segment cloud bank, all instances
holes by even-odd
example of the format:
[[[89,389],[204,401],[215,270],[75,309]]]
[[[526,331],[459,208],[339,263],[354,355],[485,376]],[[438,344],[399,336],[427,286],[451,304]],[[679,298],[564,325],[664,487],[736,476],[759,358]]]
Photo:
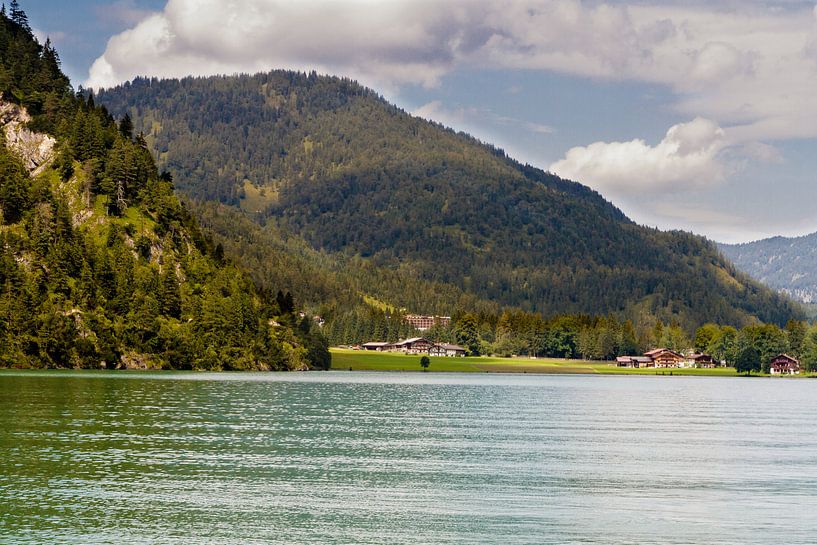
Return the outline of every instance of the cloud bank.
[[[581,77],[596,81],[622,81],[658,85],[670,91],[669,110],[684,122],[671,127],[659,143],[642,141],[598,142],[571,149],[549,168],[630,203],[684,191],[700,193],[730,178],[751,162],[781,162],[781,153],[768,143],[799,138],[817,138],[817,8],[797,0],[691,2],[676,0],[505,0],[195,0],[169,0],[163,11],[145,16],[134,27],[111,38],[103,55],[93,63],[86,87],[109,87],[141,75],[172,77],[263,71],[278,67],[350,76],[389,95],[410,84],[432,88],[454,71],[492,69],[538,71]],[[555,129],[469,107],[454,109],[435,101],[416,110],[417,114],[466,129],[472,124],[507,125],[542,135]],[[129,0],[119,0],[120,7],[131,7]]]
[[[256,71],[279,67],[320,70],[352,76],[387,90],[407,84],[434,86],[449,72],[461,67],[506,68],[551,71],[599,79],[640,81],[666,85],[677,94],[676,110],[692,117],[703,116],[732,127],[733,138],[744,140],[817,136],[817,11],[788,3],[667,4],[663,5],[584,2],[577,0],[454,0],[446,1],[414,0],[299,0],[169,0],[163,12],[150,15],[131,29],[111,38],[103,55],[93,63],[86,85],[105,88],[144,74],[168,77]]]

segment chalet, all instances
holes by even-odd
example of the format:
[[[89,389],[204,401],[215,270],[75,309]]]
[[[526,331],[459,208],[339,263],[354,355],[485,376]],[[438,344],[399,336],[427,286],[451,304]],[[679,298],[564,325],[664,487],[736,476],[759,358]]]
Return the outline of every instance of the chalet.
[[[368,342],[361,345],[361,349],[369,351],[384,351],[391,343],[385,342]]]
[[[770,374],[775,375],[781,375],[788,374],[790,375],[799,374],[801,369],[799,360],[785,354],[780,354],[772,358],[770,366]]]
[[[644,356],[649,357],[653,362],[646,367],[666,368],[683,366],[686,360],[682,355],[674,351],[664,348],[658,348],[645,353]]]
[[[694,353],[687,356],[686,360],[686,364],[691,367],[700,368],[714,368],[719,366],[719,363],[711,356],[707,354],[698,353]]]
[[[428,354],[434,343],[427,339],[423,338],[411,338],[388,345],[384,350],[395,352],[402,352],[406,354]]]
[[[436,344],[429,349],[429,355],[433,356],[456,357],[465,357],[466,353],[466,349],[458,345],[442,343],[443,344]]]
[[[620,367],[638,368],[643,367],[650,367],[652,363],[653,359],[645,356],[621,356],[616,358],[616,365]]]

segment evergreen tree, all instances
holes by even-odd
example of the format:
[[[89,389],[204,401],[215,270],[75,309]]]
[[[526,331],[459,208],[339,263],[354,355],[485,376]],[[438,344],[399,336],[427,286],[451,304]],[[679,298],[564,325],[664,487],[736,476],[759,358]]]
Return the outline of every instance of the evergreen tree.
[[[478,333],[476,319],[472,314],[466,314],[456,322],[455,330],[458,343],[467,349],[469,355],[477,356],[480,355],[480,339]]]
[[[31,29],[29,25],[28,18],[25,12],[21,9],[17,0],[11,0],[10,5],[10,10],[9,14],[12,21],[18,25],[28,33],[31,34]]]
[[[162,314],[177,319],[181,317],[182,307],[182,301],[178,279],[174,267],[168,266],[161,277],[160,296],[161,307],[160,308]]]
[[[125,138],[129,140],[133,140],[133,129],[134,129],[132,120],[129,114],[125,113],[120,122],[119,127],[119,131],[121,135]]]

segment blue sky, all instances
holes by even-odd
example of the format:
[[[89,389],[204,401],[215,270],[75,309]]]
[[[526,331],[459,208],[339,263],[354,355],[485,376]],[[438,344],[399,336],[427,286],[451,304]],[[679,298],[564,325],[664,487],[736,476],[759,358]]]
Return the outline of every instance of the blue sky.
[[[778,234],[795,235],[817,230],[817,9],[812,1],[686,1],[474,0],[116,0],[20,0],[38,34],[49,35],[59,48],[64,68],[76,86],[111,86],[140,74],[164,77],[259,71],[274,68],[310,69],[357,78],[408,111],[471,133],[508,151],[512,156],[595,188],[641,224],[690,230],[720,241],[744,241]]]

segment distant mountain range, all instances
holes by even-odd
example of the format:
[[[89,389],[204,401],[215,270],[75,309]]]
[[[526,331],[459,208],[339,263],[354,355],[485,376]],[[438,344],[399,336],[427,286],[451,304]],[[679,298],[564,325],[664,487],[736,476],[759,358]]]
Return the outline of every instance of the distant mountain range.
[[[780,291],[799,301],[806,303],[817,303],[817,232],[805,236],[789,238],[780,236],[742,244],[720,244],[719,246],[723,253],[741,270],[772,288]]]
[[[409,114],[349,79],[275,70],[265,74],[173,80],[141,79],[99,93],[95,99],[117,117],[131,116],[136,132],[142,131],[159,164],[171,172],[180,191],[197,202],[196,212],[233,258],[242,263],[264,289],[291,288],[296,298],[317,305],[349,305],[349,295],[420,313],[451,313],[459,310],[519,308],[544,314],[614,314],[649,324],[657,318],[692,328],[709,321],[740,326],[755,319],[782,324],[800,312],[793,303],[738,271],[704,238],[681,232],[664,232],[637,225],[590,188],[514,161],[501,150]],[[241,211],[248,221],[227,218]]]

